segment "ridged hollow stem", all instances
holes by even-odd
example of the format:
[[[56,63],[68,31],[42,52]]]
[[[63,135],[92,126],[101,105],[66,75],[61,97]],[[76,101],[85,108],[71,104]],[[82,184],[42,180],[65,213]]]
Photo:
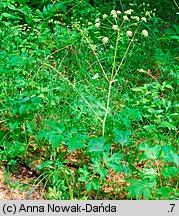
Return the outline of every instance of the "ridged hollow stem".
[[[119,31],[120,33],[120,29],[118,29],[118,33],[116,39],[116,45],[113,59],[112,69],[110,81],[114,80],[113,79],[115,68],[116,59],[117,55],[118,46],[118,42],[120,34]]]
[[[105,114],[102,124],[102,136],[104,136],[105,132],[106,119],[107,119],[108,114],[109,110],[109,106],[110,102],[111,94],[112,85],[113,81],[110,81],[109,83],[108,94],[106,107]]]
[[[119,31],[120,33],[120,29],[118,29],[118,33],[116,39],[116,45],[113,59],[112,70],[110,80],[109,82],[108,93],[106,107],[104,118],[102,124],[102,136],[104,136],[105,132],[105,127],[108,114],[109,110],[110,100],[111,96],[112,84],[114,81],[114,77],[113,79],[114,75],[115,67],[117,55],[118,46],[118,42],[120,34]]]

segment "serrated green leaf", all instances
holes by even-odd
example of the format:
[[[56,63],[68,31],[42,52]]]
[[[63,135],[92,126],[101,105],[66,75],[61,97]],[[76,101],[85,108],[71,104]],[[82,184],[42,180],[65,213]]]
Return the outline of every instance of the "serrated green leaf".
[[[147,180],[152,181],[156,180],[156,179],[158,175],[157,171],[155,170],[157,169],[151,168],[144,168],[141,170],[140,177],[142,179],[149,179]]]
[[[11,159],[7,164],[9,165],[13,165],[17,164],[17,160],[15,160]]]
[[[98,179],[97,178],[93,178],[92,180],[86,183],[85,187],[87,191],[88,192],[89,192],[93,190],[99,190],[100,188],[100,183]]]
[[[48,160],[43,163],[37,166],[36,169],[39,170],[46,168],[54,169],[54,167],[52,166],[54,162],[49,160]]]
[[[161,154],[161,152],[162,150],[160,145],[158,144],[157,144],[154,146],[152,146],[148,143],[141,143],[139,146],[139,150],[145,151],[144,152],[145,157],[146,155],[146,159],[151,159],[155,160],[159,158]]]
[[[104,179],[104,177],[105,179],[108,174],[107,168],[106,170],[104,167],[100,167],[98,168],[94,168],[94,172],[100,175],[100,178]]]
[[[100,152],[104,151],[105,147],[105,138],[103,137],[98,137],[96,138],[91,138],[88,143],[87,152]]]
[[[53,133],[53,130],[45,129],[44,130],[40,130],[37,136],[35,137],[41,139],[43,138],[48,139],[49,137],[49,135],[52,131]]]
[[[125,189],[128,191],[128,195],[126,195],[130,198],[136,198],[138,200],[142,198],[146,199],[147,200],[151,199],[152,195],[153,188],[157,187],[156,186],[156,182],[154,181],[155,182],[150,182],[146,180],[143,181],[139,180],[129,180],[130,186]]]
[[[68,142],[67,140],[67,144],[69,149],[71,153],[76,149],[80,149],[85,147],[86,146],[85,142],[87,138],[87,136],[78,134],[76,134],[76,135],[70,138]]]
[[[107,169],[104,168],[101,164],[101,158],[99,157],[94,157],[96,158],[92,158],[92,162],[94,163],[90,164],[91,167],[94,167],[94,171],[93,169],[94,173],[95,173],[99,174],[101,178],[106,178],[106,177],[108,173]]]
[[[179,165],[179,157],[177,152],[178,151],[173,148],[168,146],[163,146],[162,159],[168,162],[172,162],[176,164],[178,167]]]
[[[49,135],[49,143],[52,143],[53,148],[55,148],[59,147],[59,146],[64,139],[63,135],[62,134],[52,133],[50,134]]]
[[[115,133],[114,137],[114,141],[117,143],[120,143],[120,145],[124,146],[128,145],[131,141],[129,137],[130,137],[131,133],[132,132],[127,131],[117,130],[118,129],[114,130],[114,135]]]
[[[109,157],[108,153],[104,153],[103,156],[103,160],[107,168],[113,168],[113,170],[119,172],[117,173],[121,173],[123,170],[123,168],[121,160],[124,156],[124,155],[119,153],[115,153],[111,156]]]
[[[45,121],[46,126],[47,125],[54,130],[60,133],[61,133],[65,131],[65,127],[63,123],[49,121]]]
[[[178,168],[174,166],[166,166],[168,167],[163,167],[162,170],[162,175],[166,178],[177,177],[179,173],[179,168]]]
[[[79,170],[78,170],[81,175],[82,176],[78,178],[79,181],[84,182],[85,182],[90,178],[91,174],[88,170],[87,166],[82,167],[84,168],[79,168]]]
[[[170,188],[166,186],[163,186],[157,189],[156,190],[157,195],[161,198],[159,199],[165,198],[165,200],[168,200],[172,198],[171,194],[175,191],[175,188]]]

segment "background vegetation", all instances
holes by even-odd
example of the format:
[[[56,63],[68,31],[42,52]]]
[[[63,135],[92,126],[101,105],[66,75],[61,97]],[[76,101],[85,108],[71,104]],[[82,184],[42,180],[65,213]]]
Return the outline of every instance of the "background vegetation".
[[[178,149],[179,135],[178,131],[179,121],[178,111],[179,107],[179,81],[178,46],[179,36],[178,13],[179,8],[176,1],[144,1],[138,0],[134,1],[80,0],[67,1],[49,0],[0,0],[0,67],[1,79],[0,86],[1,90],[0,95],[1,124],[0,131],[0,163],[6,166],[7,170],[18,173],[19,165],[28,167],[37,177],[33,184],[35,189],[42,182],[46,199],[178,199],[178,183],[177,179],[179,162]]]

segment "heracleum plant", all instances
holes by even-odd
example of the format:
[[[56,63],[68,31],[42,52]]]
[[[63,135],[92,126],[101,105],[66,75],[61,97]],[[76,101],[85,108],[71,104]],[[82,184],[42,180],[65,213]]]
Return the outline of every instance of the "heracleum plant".
[[[104,181],[107,175],[107,169],[104,167],[111,168],[120,173],[122,172],[122,162],[118,163],[125,156],[119,152],[110,155],[109,148],[105,141],[104,137],[106,128],[106,121],[110,111],[111,93],[113,90],[113,83],[117,81],[117,76],[136,37],[141,25],[141,23],[146,22],[146,18],[142,16],[141,20],[138,16],[132,16],[132,10],[125,11],[123,14],[119,11],[112,10],[109,16],[105,14],[100,18],[96,18],[93,28],[85,29],[80,28],[79,25],[73,26],[79,31],[80,31],[86,42],[85,45],[89,46],[93,53],[101,70],[92,75],[92,80],[100,80],[101,76],[101,71],[107,84],[105,88],[107,89],[107,97],[104,94],[104,98],[107,98],[106,103],[106,105],[103,110],[103,114],[99,116],[96,110],[91,102],[84,93],[79,90],[78,83],[72,81],[60,71],[49,63],[43,63],[43,66],[53,69],[68,85],[72,87],[74,91],[78,94],[92,112],[99,120],[102,126],[102,130],[99,137],[93,138],[88,142],[88,146],[85,154],[90,156],[91,166],[95,168],[93,172],[89,172],[85,166],[77,170],[81,177],[77,179],[80,182],[85,182],[85,186],[88,193],[95,189],[97,192],[100,187],[100,178]],[[58,129],[57,133],[52,126],[52,130],[42,132],[39,138],[49,139],[49,145],[51,145],[55,152],[57,147],[62,140],[67,144],[71,154],[76,149],[81,149],[86,147],[87,137],[78,133],[78,132],[73,133],[72,130],[63,134],[62,139]],[[109,65],[106,65],[101,61],[100,49],[105,50],[112,51],[112,62],[109,62]],[[148,37],[148,32],[143,28],[140,32],[141,37]],[[89,36],[94,37],[93,41],[97,41],[98,45],[92,44]],[[120,57],[118,57],[120,49],[120,43],[123,43],[121,47],[125,47],[120,54]],[[73,193],[70,186],[68,186],[71,199],[72,199]],[[99,31],[97,33],[99,37],[95,39],[95,31]],[[110,70],[108,70],[107,66],[111,68],[111,72],[105,72]],[[57,162],[56,158],[57,155],[52,159]],[[101,164],[101,157],[103,158],[103,162]],[[97,174],[101,175],[99,180]],[[123,134],[128,137],[128,133]],[[111,53],[106,53],[107,56]],[[87,30],[93,30],[91,32]],[[103,155],[101,153],[105,151]],[[66,182],[67,186],[68,182]]]
[[[122,12],[118,10],[112,10],[109,15],[105,14],[100,18],[96,18],[94,26],[98,31],[101,42],[103,45],[103,50],[107,49],[106,50],[106,55],[108,55],[107,51],[112,48],[113,52],[113,60],[114,61],[110,62],[111,66],[111,70],[110,74],[105,72],[109,70],[103,64],[100,59],[98,52],[101,49],[96,49],[96,46],[90,42],[89,38],[82,29],[78,28],[78,29],[85,38],[93,52],[101,69],[103,75],[107,83],[108,89],[107,94],[107,98],[105,110],[103,117],[104,118],[100,118],[102,125],[102,136],[106,135],[105,134],[106,122],[109,112],[111,99],[111,92],[116,90],[113,87],[113,83],[117,81],[117,75],[119,74],[121,67],[125,64],[125,60],[128,53],[129,53],[130,49],[138,36],[138,32],[142,37],[148,37],[148,31],[140,28],[142,23],[147,22],[145,17],[140,18],[134,14],[132,8],[122,13]],[[125,49],[123,53],[120,52],[121,55],[120,58],[118,57],[122,41],[122,48],[126,45]],[[99,72],[93,75],[93,79],[99,79]]]

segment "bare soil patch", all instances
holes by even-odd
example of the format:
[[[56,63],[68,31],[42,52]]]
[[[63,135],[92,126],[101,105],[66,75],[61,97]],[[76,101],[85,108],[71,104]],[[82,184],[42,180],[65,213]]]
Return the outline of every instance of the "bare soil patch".
[[[42,192],[43,186],[41,183],[34,191],[33,180],[34,180],[38,177],[34,176],[31,175],[33,174],[28,172],[30,171],[25,168],[26,167],[19,166],[18,168],[19,172],[17,173],[11,173],[9,174],[5,169],[5,167],[0,168],[0,200],[24,200],[28,199],[33,200],[39,200]],[[32,190],[32,192],[29,197],[29,193],[31,192]]]

